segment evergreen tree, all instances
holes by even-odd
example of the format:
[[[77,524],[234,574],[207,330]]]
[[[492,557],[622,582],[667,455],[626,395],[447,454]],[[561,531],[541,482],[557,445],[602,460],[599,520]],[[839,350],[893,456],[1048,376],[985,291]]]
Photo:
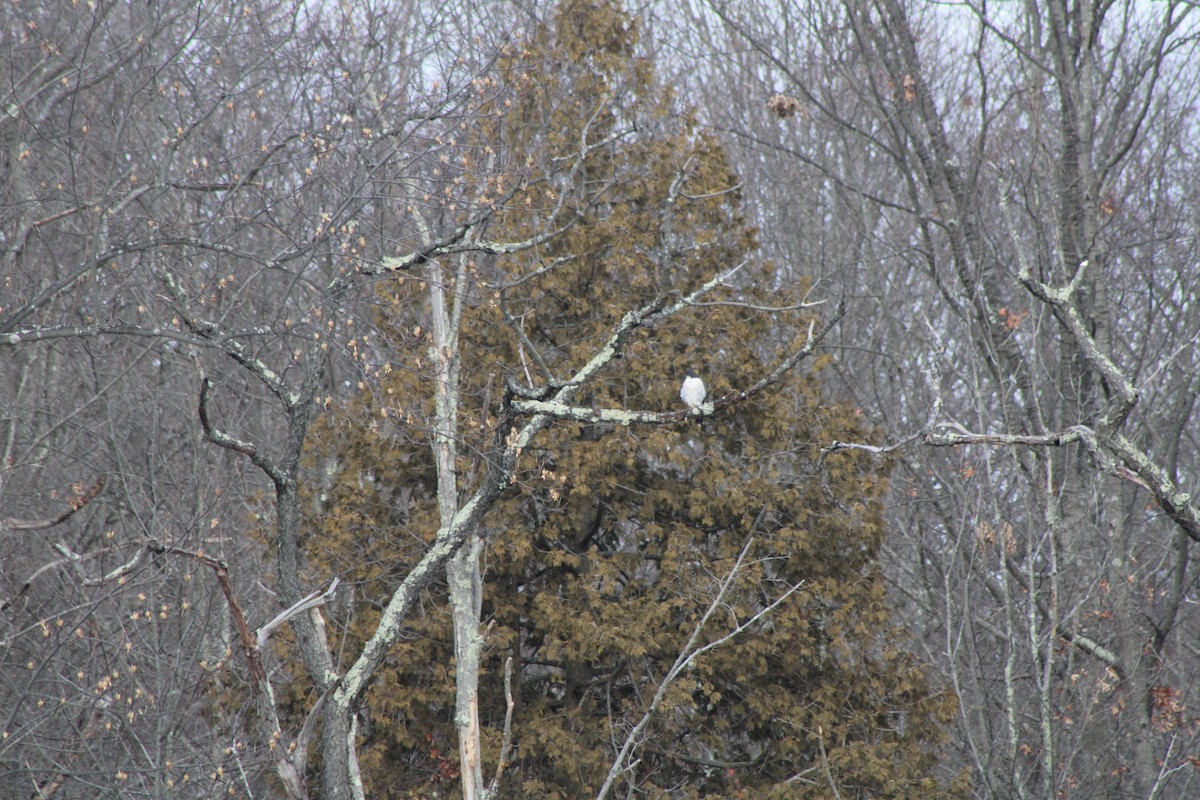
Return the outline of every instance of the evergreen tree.
[[[498,759],[505,722],[504,670],[512,659],[512,753],[502,786],[509,797],[594,797],[624,740],[749,542],[748,554],[701,640],[713,643],[797,584],[802,587],[760,622],[702,656],[672,686],[636,745],[636,763],[622,772],[616,790],[654,797],[830,797],[832,784],[843,797],[936,798],[955,794],[934,778],[940,730],[954,711],[953,698],[929,689],[888,615],[880,573],[882,465],[857,451],[818,460],[820,443],[869,437],[853,408],[823,402],[817,379],[807,374],[721,408],[700,422],[684,414],[672,425],[558,423],[523,454],[519,478],[486,518],[483,615],[486,640],[480,711],[489,765]],[[638,48],[637,26],[616,4],[567,0],[497,67],[495,109],[465,135],[462,146],[495,155],[515,191],[498,190],[487,233],[492,240],[527,241],[552,217],[572,223],[534,247],[473,262],[470,309],[463,325],[459,437],[459,479],[465,490],[484,469],[508,377],[535,386],[559,379],[590,358],[625,313],[656,297],[680,296],[746,260],[755,242],[740,213],[741,189],[719,146],[679,113]],[[381,320],[392,361],[380,385],[322,419],[311,462],[320,494],[307,548],[312,564],[355,587],[355,601],[337,620],[336,645],[351,651],[373,629],[383,601],[437,531],[436,471],[430,449],[431,393],[420,354],[426,345],[420,280],[392,280],[380,284]],[[747,389],[805,341],[812,314],[797,301],[807,287],[773,287],[769,267],[744,267],[715,296],[665,325],[642,329],[580,402],[600,408],[682,410],[677,390],[688,366],[700,369],[713,401]],[[361,765],[372,797],[428,796],[456,791],[453,652],[444,588],[434,588],[365,700]]]

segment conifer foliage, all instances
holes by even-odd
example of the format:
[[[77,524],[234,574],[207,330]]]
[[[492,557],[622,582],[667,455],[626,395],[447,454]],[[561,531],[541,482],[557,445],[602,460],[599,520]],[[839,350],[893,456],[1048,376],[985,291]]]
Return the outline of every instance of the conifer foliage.
[[[484,180],[455,184],[479,206],[489,203],[488,240],[536,243],[504,252],[436,256],[471,259],[461,327],[455,470],[461,496],[485,479],[499,426],[512,412],[513,386],[551,386],[587,363],[628,310],[686,295],[716,275],[729,274],[721,287],[681,314],[640,329],[575,401],[584,408],[679,412],[678,388],[687,367],[699,369],[718,408],[710,415],[662,422],[558,421],[521,454],[515,478],[483,523],[481,633],[485,637],[478,699],[486,765],[494,770],[507,739],[501,790],[507,797],[595,797],[631,733],[637,734],[611,784],[614,794],[655,797],[943,797],[955,791],[935,775],[939,732],[954,712],[954,699],[927,686],[919,666],[899,648],[878,571],[884,465],[857,451],[820,458],[821,443],[870,437],[853,408],[823,401],[816,376],[797,371],[746,400],[739,397],[806,341],[815,309],[802,302],[806,287],[775,285],[770,267],[747,264],[756,242],[741,216],[741,187],[718,145],[697,131],[643,56],[636,25],[616,4],[567,0],[495,66],[497,92],[459,144],[487,166]],[[337,574],[354,599],[334,615],[330,644],[351,659],[377,623],[382,605],[439,530],[438,481],[424,270],[381,279],[378,291],[388,362],[380,383],[321,419],[310,455],[312,520],[306,544],[315,579]],[[362,701],[360,761],[369,797],[443,796],[458,791],[454,645],[444,586],[433,585]],[[736,635],[698,656],[672,679],[646,725],[636,728],[706,611],[712,608],[693,649]],[[511,671],[512,719],[506,736],[506,664]],[[784,601],[752,625],[747,620],[786,594]]]

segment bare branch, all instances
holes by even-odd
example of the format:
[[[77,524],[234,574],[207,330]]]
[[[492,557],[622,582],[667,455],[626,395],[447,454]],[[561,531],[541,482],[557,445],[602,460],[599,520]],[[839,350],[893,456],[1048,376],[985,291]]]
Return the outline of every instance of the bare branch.
[[[1191,494],[1182,490],[1165,469],[1151,459],[1147,454],[1124,435],[1118,432],[1103,438],[1103,445],[1123,461],[1140,479],[1139,485],[1149,488],[1159,505],[1173,521],[1183,529],[1194,541],[1200,541],[1200,511]],[[1096,453],[1101,443],[1086,440]],[[1120,477],[1125,476],[1112,470]]]
[[[85,557],[75,553],[64,544],[58,543],[52,547],[63,556],[67,563],[72,564],[83,586],[98,586],[115,581],[126,576],[139,566],[145,555],[145,548],[138,548],[128,562],[121,564],[99,577],[91,577],[82,569],[82,562]]]
[[[922,433],[916,433],[904,438],[889,445],[871,445],[860,443],[844,442],[836,440],[820,449],[820,461],[829,454],[842,450],[861,450],[877,455],[884,455],[899,449],[922,437]]]
[[[220,342],[220,348],[227,354],[257,377],[290,409],[295,408],[305,400],[305,396],[291,390],[283,379],[263,361],[250,355],[242,344],[233,338],[216,323],[199,317],[192,313],[187,297],[172,274],[164,273],[163,280],[176,304],[176,309],[187,328],[201,338]]]
[[[279,613],[271,620],[259,628],[255,637],[257,648],[264,648],[268,639],[277,628],[296,615],[330,602],[334,599],[339,583],[339,578],[335,577],[324,591],[316,590]]]
[[[42,530],[54,527],[64,522],[94,499],[104,488],[107,478],[101,475],[92,486],[83,491],[77,491],[76,495],[68,501],[67,507],[54,517],[38,520],[11,518],[0,519],[0,530]]]
[[[702,413],[702,409],[687,409],[670,412],[632,411],[616,408],[591,408],[576,406],[570,406],[550,401],[534,400],[512,400],[510,406],[515,412],[523,414],[543,414],[560,419],[589,423],[605,422],[626,425],[637,423],[654,424],[662,424],[680,421],[694,414]],[[712,412],[713,404],[706,404],[708,413]]]
[[[223,339],[229,336],[242,336],[265,335],[271,332],[268,328],[262,327],[239,330],[228,334],[224,337],[205,338],[191,335],[185,331],[170,327],[157,326],[107,325],[32,327],[0,334],[0,344],[15,345],[62,338],[81,338],[111,335],[116,336],[159,338],[202,347],[221,347]]]
[[[817,739],[822,771],[831,790],[834,800],[841,800],[841,795],[831,769],[824,742],[823,729],[819,723],[817,726]]]
[[[845,299],[843,295],[834,313],[817,328],[815,322],[810,322],[803,345],[783,361],[772,371],[746,390],[729,393],[714,401],[713,405],[716,410],[745,401],[778,382],[801,361],[813,353],[817,346],[845,315]]]
[[[1125,374],[1099,347],[1074,302],[1074,297],[1078,290],[1088,265],[1088,260],[1082,260],[1066,288],[1054,289],[1034,278],[1028,261],[1022,258],[1019,275],[1020,280],[1034,296],[1051,306],[1090,364],[1100,373],[1117,396],[1117,404],[1103,415],[1101,428],[1117,429],[1123,423],[1138,401],[1140,394]]]
[[[238,439],[220,430],[213,425],[209,415],[208,396],[214,384],[201,372],[201,385],[198,406],[198,414],[206,440],[226,449],[245,455],[269,477],[277,486],[291,483],[293,479],[276,465],[272,459],[262,453],[254,443]]]
[[[494,777],[484,796],[484,800],[494,797],[497,791],[511,755],[512,745],[512,719],[515,706],[512,690],[512,668],[513,660],[510,655],[505,661],[504,684],[504,690],[506,702],[506,711],[502,737],[502,743]]]
[[[1064,431],[1040,435],[1004,434],[978,434],[965,432],[947,433],[926,432],[922,436],[923,443],[932,446],[941,447],[974,444],[984,444],[1013,446],[1018,445],[1041,447],[1057,447],[1079,441],[1083,438],[1085,428],[1077,426]]]
[[[310,709],[301,732],[290,748],[280,741],[282,730],[271,685],[264,666],[262,644],[266,639],[261,630],[258,637],[252,634],[244,612],[230,582],[228,564],[201,551],[193,551],[147,540],[139,550],[188,557],[212,569],[227,603],[251,677],[250,688],[259,715],[258,724],[264,727],[264,739],[272,742],[271,751],[276,772],[291,798],[307,798],[304,776],[308,745],[316,718],[324,703],[327,692]],[[328,591],[333,591],[337,583],[336,578]],[[263,629],[276,623],[278,616]],[[323,603],[323,596],[317,599]]]
[[[736,624],[731,630],[702,646],[696,646],[705,627],[715,612],[723,605],[724,599],[754,542],[751,536],[746,542],[733,565],[722,582],[716,595],[700,619],[671,667],[664,676],[643,715],[627,735],[596,796],[596,800],[604,800],[618,776],[627,769],[626,762],[670,686],[702,655],[727,643],[746,630],[756,624],[803,587],[803,583],[792,586],[766,606],[743,621]]]
[[[1194,540],[1200,541],[1200,510],[1193,501],[1191,494],[1183,491],[1162,467],[1154,462],[1125,436],[1119,432],[1103,433],[1086,426],[1076,425],[1059,432],[1039,435],[951,433],[925,433],[922,438],[925,444],[938,447],[977,444],[1009,446],[1056,447],[1078,442],[1083,443],[1096,459],[1101,469],[1107,473],[1149,490],[1168,516]],[[1114,462],[1114,456],[1126,464],[1124,468]]]

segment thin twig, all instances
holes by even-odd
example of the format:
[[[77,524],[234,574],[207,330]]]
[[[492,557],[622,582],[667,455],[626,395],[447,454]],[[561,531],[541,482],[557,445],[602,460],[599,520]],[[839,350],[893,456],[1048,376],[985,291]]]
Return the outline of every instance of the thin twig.
[[[604,782],[596,796],[596,800],[604,800],[618,776],[627,769],[626,762],[670,686],[702,655],[727,643],[769,614],[802,587],[803,583],[794,585],[765,607],[746,620],[736,624],[732,630],[703,646],[696,646],[705,627],[712,616],[721,606],[755,540],[751,536],[746,542],[729,572],[723,581],[716,596],[694,628],[688,640],[659,685],[648,707],[628,735],[612,764]]]

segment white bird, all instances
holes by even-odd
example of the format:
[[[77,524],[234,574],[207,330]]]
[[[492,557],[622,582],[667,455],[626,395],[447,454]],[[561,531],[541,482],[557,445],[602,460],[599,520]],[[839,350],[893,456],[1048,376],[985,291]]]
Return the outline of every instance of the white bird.
[[[680,389],[680,399],[691,409],[696,409],[701,407],[706,397],[706,388],[702,380],[689,369]]]

